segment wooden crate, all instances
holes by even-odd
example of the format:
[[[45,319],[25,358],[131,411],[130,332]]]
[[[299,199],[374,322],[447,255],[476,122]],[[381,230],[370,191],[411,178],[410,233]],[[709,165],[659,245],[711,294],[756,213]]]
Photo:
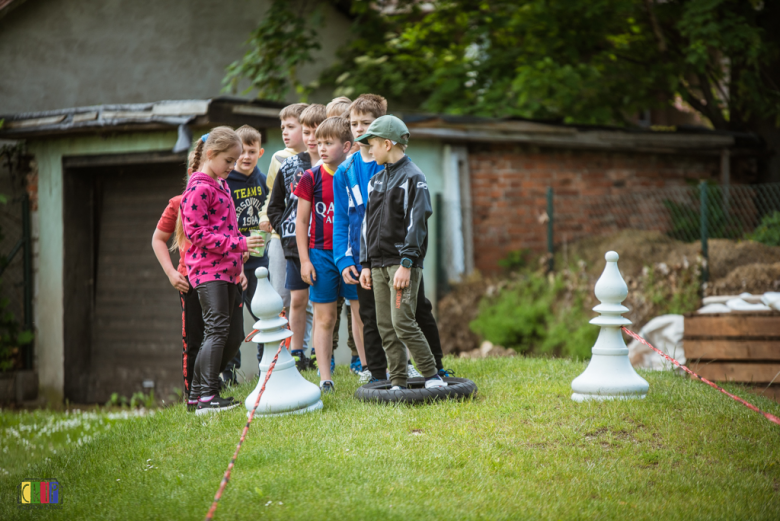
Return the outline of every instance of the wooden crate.
[[[780,312],[736,312],[723,314],[686,315],[684,325],[684,342],[685,354],[689,367],[704,378],[714,381],[754,384],[760,394],[772,380],[776,384],[780,384]],[[773,385],[764,395],[780,401],[780,396]]]

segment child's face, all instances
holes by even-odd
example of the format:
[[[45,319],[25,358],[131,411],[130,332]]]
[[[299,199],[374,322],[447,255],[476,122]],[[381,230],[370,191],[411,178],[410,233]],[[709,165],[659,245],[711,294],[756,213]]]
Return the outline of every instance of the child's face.
[[[368,129],[372,122],[376,119],[373,115],[366,113],[359,113],[352,111],[350,114],[350,124],[353,138],[356,139],[363,135]]]
[[[206,165],[207,169],[217,177],[222,179],[226,179],[232,170],[235,164],[242,152],[242,147],[237,145],[227,151],[216,154],[213,150],[207,150],[207,158]]]
[[[243,143],[243,150],[234,168],[243,174],[247,175],[251,174],[254,170],[260,157],[262,157],[264,150],[258,141],[250,144]]]
[[[393,146],[391,140],[376,137],[368,139],[369,152],[379,166],[387,163],[389,159],[389,153]]]
[[[326,137],[317,139],[317,146],[320,159],[326,164],[333,166],[338,166],[343,162],[351,147],[350,141],[344,142],[337,138]]]
[[[295,117],[288,117],[282,121],[281,125],[283,141],[287,148],[296,148],[302,145],[302,128],[297,118]]]
[[[306,125],[302,125],[302,138],[303,142],[307,149],[310,154],[318,155],[318,145],[316,137],[315,137],[317,126],[311,127]]]

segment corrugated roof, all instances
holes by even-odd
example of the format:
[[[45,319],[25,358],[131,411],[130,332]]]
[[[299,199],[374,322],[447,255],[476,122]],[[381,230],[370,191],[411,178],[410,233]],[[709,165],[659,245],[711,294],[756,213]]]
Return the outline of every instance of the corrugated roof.
[[[130,130],[146,130],[175,127],[190,124],[228,123],[233,124],[238,120],[249,119],[256,123],[276,124],[281,105],[275,103],[231,97],[219,97],[214,99],[196,100],[170,100],[148,103],[126,104],[112,104],[71,108],[45,111],[0,115],[0,119],[5,120],[0,132],[0,136],[12,138],[25,138],[79,132],[99,131],[105,129]]]
[[[519,118],[492,118],[428,114],[402,114],[402,118],[409,127],[413,138],[425,138],[452,142],[513,143],[566,148],[604,149],[672,153],[691,151],[712,153],[724,148],[761,148],[764,144],[757,136],[695,128],[677,128],[670,131],[655,131],[651,129],[570,125],[557,122],[528,120]],[[135,104],[104,105],[0,116],[6,120],[0,132],[0,138],[31,138],[82,132],[97,132],[107,129],[118,131],[150,130],[189,126],[204,126],[218,124],[240,125],[247,123],[259,128],[267,128],[278,125],[278,116],[282,104],[227,96],[203,100],[174,100]]]
[[[16,134],[49,130],[57,130],[64,131],[72,129],[95,128],[120,125],[143,123],[156,123],[175,126],[188,123],[196,117],[207,113],[210,100],[182,100],[137,104],[102,105],[46,111],[14,114],[0,117],[5,120],[1,132]]]

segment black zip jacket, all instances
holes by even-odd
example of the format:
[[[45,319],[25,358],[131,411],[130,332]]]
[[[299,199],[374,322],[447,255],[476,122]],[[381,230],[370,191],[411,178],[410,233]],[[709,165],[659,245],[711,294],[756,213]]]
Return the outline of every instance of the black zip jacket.
[[[373,268],[400,265],[402,258],[409,258],[413,263],[413,267],[423,268],[423,262],[427,249],[427,220],[433,213],[425,174],[405,155],[398,163],[390,164],[371,179],[368,185],[368,199],[361,232],[360,264],[365,268]]]
[[[312,167],[309,152],[302,152],[284,160],[279,169],[275,179],[267,210],[267,215],[274,230],[279,234],[284,253],[286,258],[299,258],[295,232],[297,209],[297,197],[293,193],[305,171]]]

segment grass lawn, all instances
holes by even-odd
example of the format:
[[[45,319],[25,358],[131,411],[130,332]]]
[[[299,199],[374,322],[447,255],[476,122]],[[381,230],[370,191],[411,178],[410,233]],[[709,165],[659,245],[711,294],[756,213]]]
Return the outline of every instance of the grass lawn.
[[[586,365],[566,360],[518,359],[448,360],[446,365],[479,385],[479,397],[471,401],[419,406],[378,406],[358,402],[351,396],[357,387],[356,378],[340,367],[336,376],[337,392],[324,398],[325,410],[308,415],[255,419],[216,514],[216,519],[390,520],[485,519],[780,519],[780,427],[701,383],[667,373],[643,373],[651,388],[646,400],[577,404],[570,400],[570,383]],[[125,420],[103,413],[0,412],[0,519],[203,519],[245,424],[244,408],[202,418],[186,412],[181,404]],[[24,479],[58,478],[63,505],[58,511],[26,511],[16,508],[15,488]],[[728,388],[764,409],[780,416],[780,406],[732,385]],[[234,395],[244,398],[251,388],[244,385]]]

